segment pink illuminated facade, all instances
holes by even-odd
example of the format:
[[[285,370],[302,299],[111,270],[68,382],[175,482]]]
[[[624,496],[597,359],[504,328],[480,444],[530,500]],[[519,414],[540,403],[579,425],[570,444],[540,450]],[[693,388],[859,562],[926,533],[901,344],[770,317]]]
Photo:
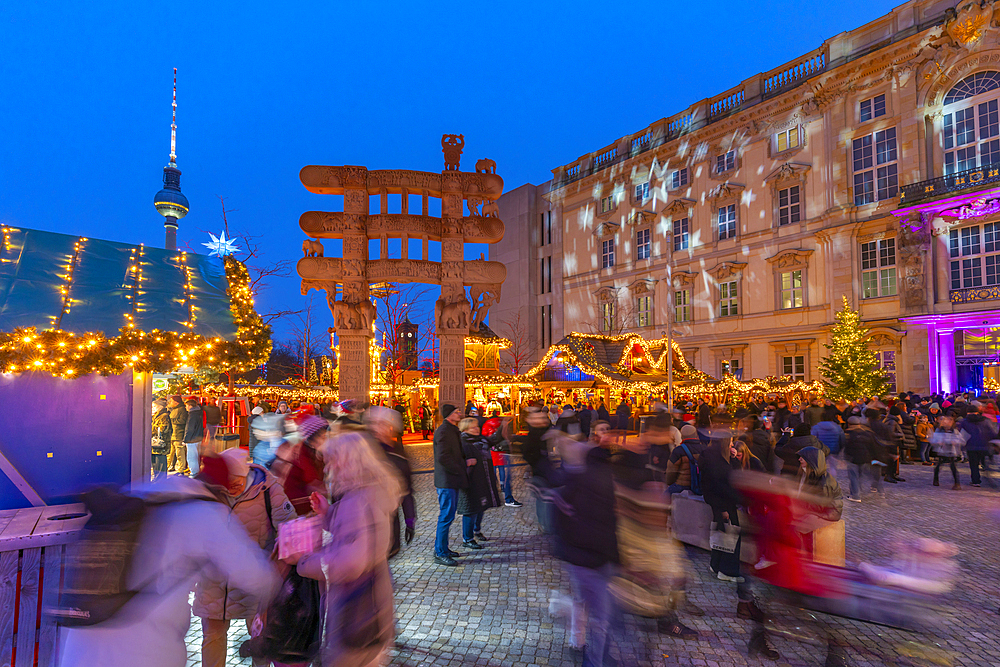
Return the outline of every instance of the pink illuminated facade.
[[[556,322],[557,333],[631,331],[653,339],[670,330],[696,368],[717,377],[730,372],[749,377],[787,375],[808,381],[819,379],[818,368],[841,297],[846,296],[871,330],[871,344],[899,389],[919,391],[979,388],[985,378],[1000,376],[1000,28],[994,27],[994,4],[911,0],[880,19],[832,38],[806,54],[554,169],[552,180],[537,190],[549,205],[525,217],[526,233],[516,238],[533,239],[531,248],[495,248],[498,253],[518,251],[525,256],[520,289],[505,290],[498,308],[531,312],[531,341],[538,351],[555,341],[547,322]],[[531,230],[554,228],[543,247]]]

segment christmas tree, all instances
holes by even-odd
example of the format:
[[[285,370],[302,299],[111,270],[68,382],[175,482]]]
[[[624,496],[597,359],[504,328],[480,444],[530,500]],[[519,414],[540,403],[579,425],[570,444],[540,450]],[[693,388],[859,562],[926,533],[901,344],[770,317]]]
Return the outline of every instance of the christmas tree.
[[[835,400],[842,399],[850,401],[880,395],[887,389],[887,378],[877,359],[875,352],[869,349],[867,342],[868,330],[861,325],[859,312],[851,309],[846,297],[843,297],[843,307],[835,316],[836,322],[832,331],[832,344],[823,345],[829,350],[829,355],[821,359],[820,371],[824,378],[825,392],[828,397]]]
[[[312,359],[309,363],[309,369],[307,386],[317,386],[319,383],[319,379],[317,369],[317,364],[316,359]]]

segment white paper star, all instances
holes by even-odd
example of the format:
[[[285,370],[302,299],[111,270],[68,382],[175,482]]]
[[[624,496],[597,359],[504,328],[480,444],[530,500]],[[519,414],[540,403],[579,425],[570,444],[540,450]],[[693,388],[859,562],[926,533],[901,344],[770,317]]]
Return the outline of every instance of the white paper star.
[[[210,250],[210,255],[216,255],[221,257],[235,253],[241,249],[233,244],[235,239],[226,239],[224,230],[218,238],[213,234],[209,233],[212,240],[211,242],[202,244]]]

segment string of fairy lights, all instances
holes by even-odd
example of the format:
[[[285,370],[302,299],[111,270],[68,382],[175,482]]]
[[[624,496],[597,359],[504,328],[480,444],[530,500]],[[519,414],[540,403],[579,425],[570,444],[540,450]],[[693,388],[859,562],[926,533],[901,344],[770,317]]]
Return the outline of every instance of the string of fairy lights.
[[[119,374],[127,370],[147,372],[168,372],[183,367],[210,367],[245,373],[266,362],[271,352],[270,328],[255,310],[248,272],[244,264],[229,255],[223,259],[228,284],[227,293],[237,333],[234,340],[205,336],[188,331],[179,332],[156,329],[147,332],[135,327],[135,315],[142,284],[142,259],[144,248],[133,249],[123,287],[129,290],[130,311],[123,314],[126,322],[116,337],[106,337],[100,332],[76,333],[56,328],[39,331],[34,327],[22,327],[0,334],[0,372],[44,371],[60,377],[76,377],[90,373]],[[67,283],[72,283],[72,274],[68,273]]]
[[[62,306],[59,315],[55,317],[53,328],[60,329],[63,317],[70,312],[72,301],[70,297],[70,288],[72,284],[74,272],[79,262],[80,257],[80,253],[87,238],[81,236],[74,244],[74,249],[73,253],[69,258],[65,270],[65,274],[61,276],[65,281],[65,285],[60,286],[60,291],[62,295]]]

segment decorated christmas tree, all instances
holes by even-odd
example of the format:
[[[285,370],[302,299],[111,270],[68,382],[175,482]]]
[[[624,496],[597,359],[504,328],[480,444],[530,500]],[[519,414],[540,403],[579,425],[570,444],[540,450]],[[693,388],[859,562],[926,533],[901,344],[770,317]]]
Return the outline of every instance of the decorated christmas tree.
[[[317,370],[317,363],[316,359],[311,359],[309,363],[308,381],[307,384],[309,386],[315,386],[319,385],[319,378]]]
[[[828,397],[835,400],[842,399],[850,401],[880,395],[887,389],[887,378],[877,359],[876,353],[869,349],[867,341],[868,330],[861,325],[859,312],[851,309],[846,297],[843,297],[843,307],[835,316],[836,322],[832,331],[832,344],[824,344],[829,351],[829,355],[822,358],[820,365],[820,371],[824,378],[825,392]]]

